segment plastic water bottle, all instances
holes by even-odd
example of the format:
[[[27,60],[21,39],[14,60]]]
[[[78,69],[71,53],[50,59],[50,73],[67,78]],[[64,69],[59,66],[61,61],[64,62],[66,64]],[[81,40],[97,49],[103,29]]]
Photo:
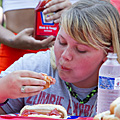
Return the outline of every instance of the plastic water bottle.
[[[97,114],[105,111],[110,110],[110,105],[114,99],[115,101],[115,99],[120,96],[120,65],[117,60],[117,54],[115,53],[108,53],[107,58],[107,59],[102,65],[100,68],[99,73],[98,88],[98,93],[97,108]]]

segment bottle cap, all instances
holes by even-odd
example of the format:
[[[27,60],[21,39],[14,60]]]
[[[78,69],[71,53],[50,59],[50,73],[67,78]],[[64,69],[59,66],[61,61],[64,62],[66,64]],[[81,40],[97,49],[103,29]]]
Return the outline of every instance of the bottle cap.
[[[118,58],[117,55],[117,53],[110,53],[112,52],[108,53],[107,57],[110,58]]]

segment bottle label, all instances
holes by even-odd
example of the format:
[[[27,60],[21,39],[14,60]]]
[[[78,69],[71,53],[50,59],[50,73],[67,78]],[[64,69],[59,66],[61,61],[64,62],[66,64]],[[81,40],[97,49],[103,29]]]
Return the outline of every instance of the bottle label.
[[[43,12],[39,11],[37,13],[37,27],[36,25],[37,29],[37,33],[35,34],[40,35],[50,36],[49,35],[57,36],[57,34],[59,30],[59,24],[58,23],[56,24],[55,25],[53,21],[47,22],[46,22],[45,18],[50,16],[55,13],[51,13],[44,15]]]
[[[115,78],[100,76],[99,76],[98,91],[98,96],[97,100],[98,98],[97,105],[97,114],[101,113],[110,109],[110,105],[116,98],[120,96],[120,79],[119,77]]]
[[[113,78],[109,77],[99,76],[99,85],[98,83],[99,87],[99,88],[104,89],[109,89],[113,90],[113,89],[117,90],[120,89],[120,77]]]

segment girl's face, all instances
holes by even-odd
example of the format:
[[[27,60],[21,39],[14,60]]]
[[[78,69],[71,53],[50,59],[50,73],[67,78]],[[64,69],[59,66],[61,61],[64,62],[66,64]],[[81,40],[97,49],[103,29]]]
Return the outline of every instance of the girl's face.
[[[56,58],[56,63],[59,75],[61,79],[67,82],[72,83],[78,87],[82,87],[86,88],[88,87],[92,87],[96,85],[97,85],[98,73],[99,68],[101,65],[106,55],[102,49],[99,50],[95,49],[92,47],[82,44],[79,43],[73,39],[67,34],[66,33],[63,28],[61,28],[56,39],[54,47],[54,50]]]

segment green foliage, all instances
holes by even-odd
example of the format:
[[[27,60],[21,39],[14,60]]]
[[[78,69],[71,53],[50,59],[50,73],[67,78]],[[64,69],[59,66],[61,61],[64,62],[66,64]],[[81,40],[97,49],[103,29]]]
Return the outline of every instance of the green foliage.
[[[2,0],[0,0],[0,6],[2,6]]]

